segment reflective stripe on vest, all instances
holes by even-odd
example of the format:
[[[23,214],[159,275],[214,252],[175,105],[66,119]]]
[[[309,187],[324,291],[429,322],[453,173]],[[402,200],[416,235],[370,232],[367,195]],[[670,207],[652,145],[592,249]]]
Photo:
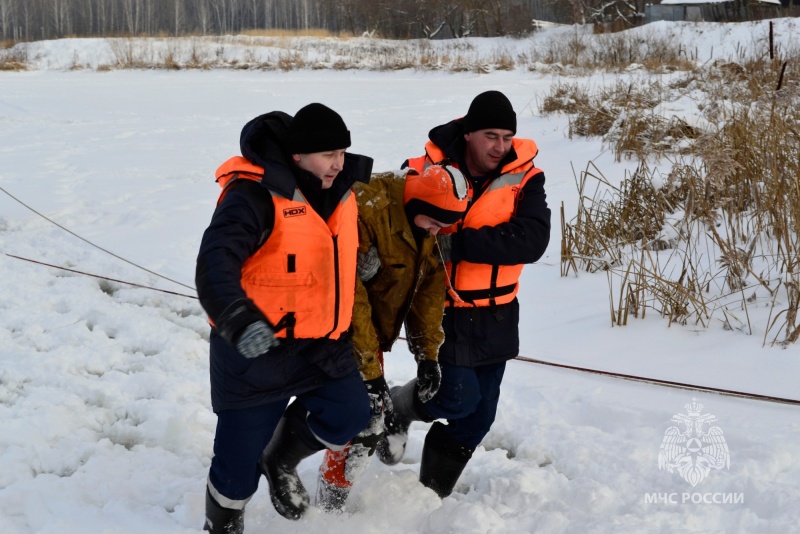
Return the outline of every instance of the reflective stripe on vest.
[[[448,305],[465,306],[493,306],[512,302],[518,291],[518,280],[523,268],[523,264],[515,265],[497,265],[460,261],[456,265],[448,264],[446,267],[455,291],[464,303],[453,302],[453,298],[448,298]],[[481,196],[470,206],[461,227],[478,229],[484,226],[494,226],[509,221],[514,212],[518,193],[530,177],[538,173],[538,169],[533,168],[526,172],[506,174],[494,179]]]
[[[446,306],[464,307],[481,306],[494,306],[511,302],[517,294],[519,277],[524,265],[501,265],[483,264],[461,261],[454,265],[448,262],[446,265],[447,277],[452,283],[453,287],[448,289]],[[515,211],[518,194],[530,178],[543,171],[533,166],[532,159],[538,151],[534,143],[528,150],[530,159],[520,165],[516,161],[503,166],[507,172],[493,179],[476,201],[471,202],[460,228],[473,228],[478,229],[484,226],[494,226],[509,221]],[[408,166],[420,172],[429,166],[440,162],[446,157],[443,151],[430,140],[425,145],[426,156],[408,159]],[[521,148],[525,145],[517,145],[515,140],[515,148]]]
[[[234,156],[225,161],[222,165],[219,166],[215,174],[216,180],[222,189],[217,201],[218,206],[231,186],[237,179],[246,179],[258,182],[262,181],[264,176],[264,169],[252,163],[242,156]]]

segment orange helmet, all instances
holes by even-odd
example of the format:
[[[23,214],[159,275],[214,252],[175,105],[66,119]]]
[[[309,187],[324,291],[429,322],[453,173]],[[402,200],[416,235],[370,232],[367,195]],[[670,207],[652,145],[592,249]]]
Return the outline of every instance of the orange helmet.
[[[409,212],[423,214],[441,223],[452,224],[462,218],[467,209],[469,200],[469,190],[468,183],[461,171],[451,165],[433,165],[428,167],[420,174],[412,170],[407,174],[404,190],[404,202]]]

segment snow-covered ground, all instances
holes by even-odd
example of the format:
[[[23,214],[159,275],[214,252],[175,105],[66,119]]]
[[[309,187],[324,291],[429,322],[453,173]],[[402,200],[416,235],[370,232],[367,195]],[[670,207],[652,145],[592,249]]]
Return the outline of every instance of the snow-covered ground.
[[[505,91],[519,113],[519,134],[537,140],[554,217],[551,244],[542,262],[526,268],[522,282],[522,355],[565,364],[799,399],[800,347],[762,347],[763,325],[751,335],[724,330],[717,320],[707,329],[669,325],[653,313],[622,328],[610,326],[608,284],[605,274],[559,277],[560,206],[572,217],[578,200],[574,177],[591,160],[608,176],[621,176],[634,162],[617,163],[598,139],[568,139],[566,116],[540,116],[537,104],[557,77],[521,69],[487,74],[310,70],[290,71],[66,71],[45,57],[36,71],[0,73],[0,290],[0,531],[7,534],[101,532],[159,533],[198,532],[202,525],[205,479],[211,456],[215,419],[209,404],[207,322],[196,300],[34,264],[11,255],[192,296],[195,254],[219,192],[212,175],[218,164],[238,152],[239,129],[255,115],[275,109],[291,112],[318,100],[341,112],[353,135],[352,151],[375,157],[375,171],[396,169],[406,157],[420,155],[429,128],[465,113],[473,96],[489,88]],[[508,364],[497,421],[461,477],[454,494],[442,501],[416,481],[425,424],[413,425],[407,457],[393,468],[374,461],[352,492],[350,513],[333,517],[316,511],[295,524],[284,519],[272,509],[264,481],[246,511],[247,532],[358,533],[547,533],[666,532],[797,533],[800,522],[800,407],[668,388],[515,361]],[[694,478],[659,468],[659,452],[678,414],[693,422],[710,413],[723,436],[728,454],[718,445],[722,466]],[[701,50],[722,51],[715,43],[747,42],[765,30],[757,25],[659,25],[649,30],[675,33]],[[406,382],[416,369],[402,342],[386,357],[389,383]],[[50,58],[74,57],[81,40],[48,42]],[[301,463],[301,475],[312,492],[321,453]],[[796,19],[783,23],[785,43],[795,40]],[[160,278],[93,246],[84,240],[164,277]],[[62,226],[57,226],[21,205],[21,201]],[[604,77],[596,74],[582,81],[593,84]]]

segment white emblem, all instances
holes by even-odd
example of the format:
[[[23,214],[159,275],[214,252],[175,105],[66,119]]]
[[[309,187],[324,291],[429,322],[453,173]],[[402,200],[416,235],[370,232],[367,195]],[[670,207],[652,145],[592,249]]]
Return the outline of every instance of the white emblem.
[[[692,397],[692,403],[684,405],[688,413],[674,415],[671,420],[679,425],[669,427],[666,431],[659,451],[658,462],[659,469],[672,473],[674,469],[693,487],[706,478],[712,469],[730,468],[730,454],[721,429],[710,424],[718,420],[711,414],[700,414],[703,406]]]

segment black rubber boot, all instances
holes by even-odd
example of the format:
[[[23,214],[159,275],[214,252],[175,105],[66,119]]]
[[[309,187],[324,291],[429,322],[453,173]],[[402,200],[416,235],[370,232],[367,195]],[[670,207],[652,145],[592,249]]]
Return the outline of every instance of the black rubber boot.
[[[457,481],[474,452],[474,448],[470,448],[455,442],[444,434],[445,425],[436,421],[432,426],[426,437],[422,454],[420,472],[420,482],[427,487],[433,489],[441,499],[451,494]]]
[[[287,519],[296,520],[303,516],[310,504],[310,497],[297,472],[297,467],[300,461],[325,448],[316,438],[307,425],[305,408],[296,402],[289,406],[280,421],[271,440],[263,452],[259,462],[261,469],[269,483],[271,500],[276,510]]]
[[[207,489],[206,493],[205,510],[205,522],[203,530],[211,532],[213,534],[242,534],[244,531],[244,510],[231,509],[220,506]]]
[[[400,462],[404,455],[408,438],[408,432],[410,425],[413,421],[424,421],[428,422],[432,420],[426,413],[424,407],[417,394],[417,380],[413,379],[404,385],[392,387],[390,391],[393,407],[393,411],[385,417],[384,423],[385,431],[383,436],[378,444],[376,453],[380,461],[387,465],[394,465]]]

